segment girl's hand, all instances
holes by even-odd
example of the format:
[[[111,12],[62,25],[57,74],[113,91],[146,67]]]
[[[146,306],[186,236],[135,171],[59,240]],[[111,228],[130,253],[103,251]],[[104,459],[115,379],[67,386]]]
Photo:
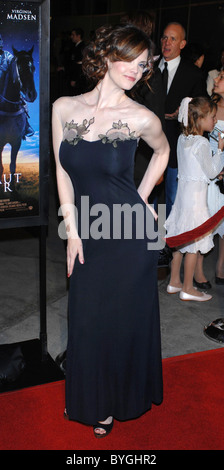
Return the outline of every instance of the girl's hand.
[[[224,175],[224,171],[222,170],[217,177],[219,180],[222,180]]]
[[[67,276],[70,277],[73,271],[75,261],[77,254],[78,256],[80,264],[84,264],[84,262],[83,247],[81,239],[79,237],[74,239],[69,238],[67,244]]]
[[[224,138],[222,138],[220,133],[219,132],[219,137],[218,148],[222,150],[223,152],[224,146]]]

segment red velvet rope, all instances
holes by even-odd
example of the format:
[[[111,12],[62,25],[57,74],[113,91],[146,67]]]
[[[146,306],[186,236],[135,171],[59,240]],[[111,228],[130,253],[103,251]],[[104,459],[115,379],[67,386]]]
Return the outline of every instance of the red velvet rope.
[[[209,234],[209,232],[213,231],[215,228],[224,217],[224,206],[222,206],[222,208],[215,214],[205,222],[199,226],[187,232],[180,234],[176,236],[165,238],[167,245],[172,248],[187,244],[199,238]]]

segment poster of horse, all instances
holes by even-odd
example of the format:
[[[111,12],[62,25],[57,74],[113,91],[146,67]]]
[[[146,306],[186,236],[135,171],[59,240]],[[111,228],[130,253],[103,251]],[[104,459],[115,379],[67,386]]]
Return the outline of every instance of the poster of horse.
[[[27,217],[38,215],[39,211],[39,78],[39,36],[40,22],[38,5],[32,2],[0,1],[0,217]]]

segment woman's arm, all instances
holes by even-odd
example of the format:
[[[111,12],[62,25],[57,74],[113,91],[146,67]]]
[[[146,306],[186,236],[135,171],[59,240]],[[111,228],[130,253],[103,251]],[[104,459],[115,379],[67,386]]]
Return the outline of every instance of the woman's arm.
[[[169,145],[166,137],[162,129],[161,123],[159,119],[153,113],[149,112],[147,121],[139,136],[154,150],[152,157],[141,182],[138,188],[138,191],[143,200],[148,204],[148,198],[152,191],[154,187],[163,174],[167,166],[169,157]]]
[[[78,253],[80,264],[84,262],[82,242],[78,235],[75,218],[75,197],[72,182],[67,172],[63,168],[60,162],[59,155],[59,151],[63,136],[63,130],[57,103],[57,102],[53,105],[52,118],[52,129],[53,147],[56,165],[56,169],[57,185],[60,204],[61,213],[64,219],[66,227],[66,231],[68,239],[67,244],[67,273],[69,278],[73,270],[75,259]]]

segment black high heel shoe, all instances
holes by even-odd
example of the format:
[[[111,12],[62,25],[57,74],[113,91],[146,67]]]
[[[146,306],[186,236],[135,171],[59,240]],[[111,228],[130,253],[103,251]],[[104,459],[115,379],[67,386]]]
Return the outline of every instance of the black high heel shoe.
[[[215,276],[215,283],[218,285],[224,285],[224,278],[222,278]]]
[[[113,418],[111,422],[112,423],[107,424],[99,423],[99,422],[95,425],[93,427],[93,431],[96,438],[101,438],[105,437],[112,431],[113,425]],[[96,432],[96,429],[103,429],[105,432],[101,434]]]
[[[212,285],[211,285],[210,281],[208,281],[200,283],[198,282],[194,279],[193,278],[193,282],[196,287],[200,289],[205,290],[211,289]]]

